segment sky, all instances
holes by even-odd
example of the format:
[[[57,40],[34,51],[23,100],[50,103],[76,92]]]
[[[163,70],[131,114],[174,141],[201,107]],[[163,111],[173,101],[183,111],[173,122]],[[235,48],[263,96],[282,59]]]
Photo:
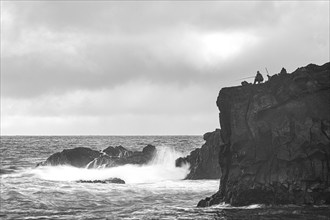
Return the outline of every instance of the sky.
[[[224,87],[240,85],[242,78],[254,76],[258,70],[266,77],[266,67],[270,75],[278,73],[284,66],[289,73],[300,67],[313,63],[321,65],[329,61],[329,1],[147,1],[1,1],[1,135],[200,135],[220,127],[217,107],[215,103],[220,89]]]

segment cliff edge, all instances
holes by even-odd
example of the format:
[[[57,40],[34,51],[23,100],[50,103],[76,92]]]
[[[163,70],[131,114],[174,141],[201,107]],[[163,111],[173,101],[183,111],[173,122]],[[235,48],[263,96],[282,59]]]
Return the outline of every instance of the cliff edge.
[[[330,204],[330,62],[320,66],[312,64],[305,67],[299,68],[291,74],[282,73],[274,76],[264,83],[254,85],[250,84],[242,86],[221,89],[216,102],[220,112],[221,138],[224,143],[220,145],[219,154],[219,162],[221,174],[219,191],[212,196],[200,201],[197,206],[203,207],[224,202],[237,206],[259,203],[268,204]]]

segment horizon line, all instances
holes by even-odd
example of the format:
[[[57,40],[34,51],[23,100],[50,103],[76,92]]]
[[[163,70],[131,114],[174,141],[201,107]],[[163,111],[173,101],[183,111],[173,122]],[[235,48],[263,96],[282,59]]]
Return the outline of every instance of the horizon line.
[[[11,136],[26,136],[24,137],[33,136],[46,136],[44,137],[51,136],[203,136],[203,134],[0,134],[0,137]],[[206,133],[208,133],[207,131]]]

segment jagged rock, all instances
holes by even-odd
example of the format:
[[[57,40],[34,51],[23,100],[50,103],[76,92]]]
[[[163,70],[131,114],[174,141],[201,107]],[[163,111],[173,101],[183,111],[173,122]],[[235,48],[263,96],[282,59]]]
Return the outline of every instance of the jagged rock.
[[[248,81],[242,81],[241,84],[243,86],[247,86],[251,84],[251,83],[246,82]]]
[[[87,165],[87,169],[88,168],[111,167],[123,165],[128,164],[145,164],[149,162],[153,157],[156,150],[155,146],[151,145],[147,145],[147,146],[143,148],[142,152],[138,151],[128,151],[124,148],[120,146],[115,148],[115,150],[111,149],[110,153],[111,152],[116,152],[112,156],[105,153],[97,158],[96,158]],[[121,153],[117,153],[116,148],[118,148],[118,152],[120,152]],[[105,150],[102,152],[106,152]],[[108,147],[106,150],[109,149]]]
[[[44,162],[38,163],[37,166],[45,166],[50,165],[54,166],[61,165],[69,165],[77,167],[84,167],[90,162],[101,155],[101,153],[92,149],[84,147],[78,147],[78,148],[62,150],[64,151],[60,152],[59,152],[52,155]]]
[[[64,150],[62,152],[56,153],[52,155],[44,162],[38,163],[37,166],[45,166],[49,165],[53,166],[60,165],[69,165],[82,168],[86,167],[88,168],[113,167],[128,164],[145,164],[151,160],[153,156],[156,149],[154,145],[148,145],[141,151],[130,151],[121,146],[113,147],[109,147],[105,149],[101,152],[90,149],[84,147],[80,147],[72,149]]]
[[[133,153],[133,152],[128,150],[125,148],[121,146],[117,146],[115,147],[109,146],[109,147],[103,150],[103,152],[112,157],[127,157],[132,155]]]
[[[330,62],[320,66],[312,64],[298,69],[290,74],[280,74],[265,83],[251,86],[243,86],[221,89],[217,101],[217,105],[220,111],[221,136],[224,143],[220,147],[219,161],[221,169],[220,188],[218,192],[212,196],[200,201],[198,205],[202,207],[224,202],[239,206],[256,203],[275,204],[319,204],[330,203],[330,89]]]
[[[154,153],[156,149],[155,146],[148,144],[147,146],[143,148],[142,153],[145,154],[153,154]]]
[[[104,184],[109,183],[124,184],[125,184],[125,181],[119,178],[109,178],[111,179],[99,180],[80,180],[76,182],[81,183],[102,183]]]
[[[202,147],[194,150],[188,156],[183,158],[181,157],[176,160],[176,166],[180,168],[183,164],[190,163],[190,172],[185,179],[216,179],[220,178],[220,168],[218,160],[219,148],[222,142],[220,135],[220,129],[216,129],[215,131],[206,133],[203,137],[206,142]]]

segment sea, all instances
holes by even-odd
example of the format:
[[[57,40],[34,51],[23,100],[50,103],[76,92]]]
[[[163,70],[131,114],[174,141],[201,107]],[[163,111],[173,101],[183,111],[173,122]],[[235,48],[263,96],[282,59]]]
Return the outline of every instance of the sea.
[[[187,155],[193,150],[202,146],[204,142],[202,136],[1,136],[0,159],[0,175],[1,179],[0,198],[0,219],[112,219],[216,219],[330,219],[330,206],[298,206],[294,205],[282,206],[268,206],[257,204],[241,207],[233,207],[227,204],[221,204],[206,208],[196,208],[198,201],[216,192],[219,187],[219,180],[183,180],[189,171],[189,164],[179,168],[175,166],[175,161],[178,157]],[[95,150],[102,150],[110,146],[122,146],[130,150],[142,150],[148,143],[157,147],[157,154],[147,165],[128,165],[111,168],[90,169],[61,166],[35,167],[37,163],[44,161],[51,155],[62,150],[78,147],[88,147]],[[123,179],[127,184],[97,183],[78,183],[77,180],[100,180],[114,177]]]

